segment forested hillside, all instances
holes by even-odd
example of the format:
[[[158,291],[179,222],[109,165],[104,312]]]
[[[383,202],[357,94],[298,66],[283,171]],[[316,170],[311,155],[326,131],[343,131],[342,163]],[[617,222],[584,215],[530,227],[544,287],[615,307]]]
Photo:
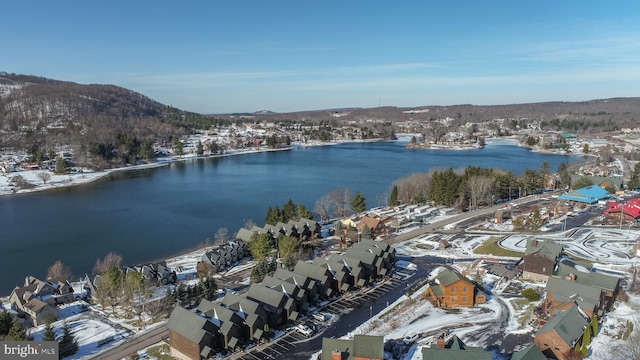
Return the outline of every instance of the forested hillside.
[[[151,144],[156,141],[168,141],[189,131],[193,128],[207,128],[218,121],[212,117],[184,111],[162,104],[134,91],[111,85],[85,85],[33,76],[0,73],[0,146],[5,150],[27,149],[34,157],[65,147],[70,147],[76,155],[76,161],[83,163],[101,161],[105,162],[101,167],[123,164],[136,157],[148,157]],[[95,155],[96,159],[86,159],[87,155]]]

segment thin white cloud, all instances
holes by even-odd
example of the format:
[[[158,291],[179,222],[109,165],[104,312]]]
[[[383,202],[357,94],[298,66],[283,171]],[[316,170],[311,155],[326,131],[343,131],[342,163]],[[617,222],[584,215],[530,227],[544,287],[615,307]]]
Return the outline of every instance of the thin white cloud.
[[[425,63],[407,63],[405,64],[389,64],[345,67],[287,70],[244,72],[239,71],[219,72],[182,73],[166,74],[117,74],[112,77],[123,83],[135,83],[148,86],[172,86],[192,88],[216,86],[216,84],[252,81],[261,81],[267,79],[277,81],[277,79],[311,78],[331,76],[347,76],[354,77],[366,74],[376,74],[383,76],[392,73],[404,72],[433,67],[433,64]]]

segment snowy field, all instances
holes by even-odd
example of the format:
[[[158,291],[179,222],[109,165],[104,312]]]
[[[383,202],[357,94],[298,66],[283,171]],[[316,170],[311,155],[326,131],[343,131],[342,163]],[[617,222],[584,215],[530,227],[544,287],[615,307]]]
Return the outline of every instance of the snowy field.
[[[130,331],[120,326],[111,319],[88,309],[88,304],[82,301],[78,301],[58,307],[60,310],[60,319],[52,324],[58,337],[62,335],[62,330],[63,322],[66,321],[77,338],[79,347],[78,352],[64,359],[87,359],[92,357],[97,353],[111,346],[119,343],[132,334]],[[31,334],[36,341],[41,340],[43,335],[44,325],[31,329]]]

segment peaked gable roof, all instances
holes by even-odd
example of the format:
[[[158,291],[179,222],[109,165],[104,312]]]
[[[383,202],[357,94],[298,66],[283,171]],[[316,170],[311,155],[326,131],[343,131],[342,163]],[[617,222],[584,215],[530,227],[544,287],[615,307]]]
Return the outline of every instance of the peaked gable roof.
[[[444,344],[444,348],[439,348],[436,343],[432,343],[430,347],[423,346],[422,353],[424,359],[441,360],[488,360],[492,358],[490,352],[484,351],[484,349],[479,347],[472,347],[468,346],[460,339],[456,335],[452,335]]]
[[[217,330],[216,326],[205,318],[187,310],[179,306],[177,306],[171,313],[167,326],[171,330],[194,343],[199,344],[203,339],[207,333],[214,335]]]
[[[460,280],[469,283],[470,285],[475,286],[473,282],[461,274],[454,270],[447,268],[446,268],[436,276],[437,283],[438,281],[441,286],[446,287]]]
[[[512,355],[511,360],[547,360],[547,358],[534,343],[524,349],[520,350]]]
[[[554,277],[550,277],[546,286],[548,295],[550,295],[555,299],[562,302],[574,301],[580,308],[584,309],[593,310],[599,304],[600,300],[601,290],[595,287]]]
[[[614,291],[619,287],[620,278],[614,276],[592,271],[592,266],[589,264],[582,264],[569,259],[563,259],[560,263],[557,270],[557,276],[563,278],[571,274],[575,275],[575,282],[585,285],[589,285],[597,288]]]
[[[340,360],[352,360],[357,358],[362,359],[384,359],[384,349],[383,336],[354,335],[353,339],[345,339],[323,338],[321,360],[333,360],[332,353],[336,351],[342,354]]]
[[[280,291],[258,284],[253,283],[250,287],[247,294],[248,298],[252,299],[261,303],[268,305],[273,308],[271,310],[279,308],[284,306],[289,295]]]
[[[543,255],[549,259],[555,262],[557,258],[561,255],[563,248],[562,244],[558,244],[552,240],[547,240],[527,239],[527,244],[525,252],[525,256],[526,255],[532,254],[537,252]]]
[[[584,334],[584,330],[588,323],[584,316],[580,312],[577,306],[575,304],[569,308],[560,312],[552,317],[543,327],[539,329],[535,336],[537,336],[546,332],[555,331],[566,344],[572,347],[580,337]]]

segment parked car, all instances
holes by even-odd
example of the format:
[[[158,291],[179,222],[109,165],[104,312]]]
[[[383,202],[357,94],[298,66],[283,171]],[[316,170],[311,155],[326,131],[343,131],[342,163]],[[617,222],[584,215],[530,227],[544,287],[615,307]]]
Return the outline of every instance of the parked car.
[[[299,324],[295,326],[295,330],[302,334],[308,337],[312,335],[313,334],[313,330],[306,325],[304,324]]]
[[[313,319],[317,320],[318,321],[324,322],[326,319],[325,315],[321,313],[316,313],[312,315]]]

